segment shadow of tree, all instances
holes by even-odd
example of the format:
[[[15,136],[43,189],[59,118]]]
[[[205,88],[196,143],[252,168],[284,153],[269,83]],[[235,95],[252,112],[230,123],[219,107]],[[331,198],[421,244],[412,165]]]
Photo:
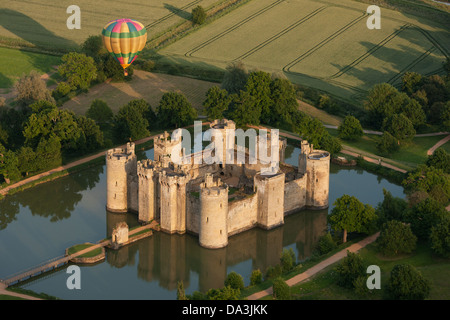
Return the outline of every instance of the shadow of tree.
[[[180,17],[187,20],[191,20],[192,18],[192,17],[191,13],[188,12],[171,5],[166,3],[164,3],[164,7],[174,14],[175,14]]]
[[[0,73],[0,88],[8,88],[12,86],[13,84],[13,82],[7,77],[2,73]]]
[[[5,8],[0,8],[0,26],[14,34],[21,39],[37,47],[54,47],[60,49],[70,50],[79,47],[75,42],[59,36],[49,30],[37,21],[22,13],[17,11]],[[66,28],[64,24],[63,28]]]

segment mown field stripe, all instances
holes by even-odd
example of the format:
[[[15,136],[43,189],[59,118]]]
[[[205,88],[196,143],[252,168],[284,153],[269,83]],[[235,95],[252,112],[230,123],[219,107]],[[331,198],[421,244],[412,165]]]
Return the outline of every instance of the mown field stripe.
[[[212,43],[240,27],[250,21],[262,14],[278,5],[283,2],[285,1],[283,0],[278,0],[271,4],[270,4],[254,13],[233,25],[222,32],[219,33],[212,37],[185,53],[185,56],[190,57],[196,52],[208,45]]]
[[[303,17],[292,24],[278,33],[261,43],[235,59],[233,60],[235,61],[239,60],[243,60],[272,42],[284,35],[293,30],[297,27],[310,19],[318,14],[326,8],[326,5],[315,10],[307,15],[308,16]]]
[[[367,14],[365,12],[360,16],[353,20],[343,27],[326,38],[295,59],[283,67],[283,71],[290,72],[290,69],[298,63],[308,57],[316,51],[336,38],[343,33],[348,30],[353,26],[366,17]]]
[[[356,59],[351,63],[333,75],[326,79],[334,79],[339,77],[353,68],[360,63],[366,59],[378,50],[380,49],[388,43],[395,38],[403,31],[410,27],[412,25],[405,24],[400,28],[389,35],[377,44],[372,47],[372,48]]]

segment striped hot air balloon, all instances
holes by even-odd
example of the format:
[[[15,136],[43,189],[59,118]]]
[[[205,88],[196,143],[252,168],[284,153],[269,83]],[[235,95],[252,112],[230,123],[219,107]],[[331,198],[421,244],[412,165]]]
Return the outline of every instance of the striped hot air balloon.
[[[126,76],[127,74],[126,68],[132,64],[146,44],[147,36],[146,28],[138,21],[130,19],[118,19],[110,22],[103,28],[102,35],[104,45],[108,51],[120,64],[123,68]]]

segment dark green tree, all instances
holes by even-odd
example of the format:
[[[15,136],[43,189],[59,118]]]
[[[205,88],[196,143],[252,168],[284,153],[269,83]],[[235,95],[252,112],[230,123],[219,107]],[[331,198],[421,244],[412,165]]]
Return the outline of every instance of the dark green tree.
[[[240,91],[245,89],[246,81],[247,83],[248,72],[246,68],[242,62],[234,62],[227,66],[225,74],[221,85],[222,89],[225,89],[228,93],[233,94],[239,94]]]
[[[250,279],[250,285],[256,285],[261,283],[262,281],[262,271],[261,273],[260,269],[257,269],[252,271]]]
[[[394,266],[392,270],[387,286],[387,291],[392,299],[405,300],[423,300],[428,297],[430,291],[430,287],[429,283],[417,269],[411,265],[407,264],[402,264]]]
[[[417,236],[419,240],[427,241],[429,238],[431,232],[431,228],[439,223],[449,215],[444,206],[439,203],[435,200],[431,198],[427,198],[407,210],[406,210],[404,219],[406,223],[410,223],[412,232]]]
[[[349,115],[344,118],[344,120],[338,129],[339,134],[339,138],[346,140],[356,140],[362,136],[363,134],[363,129],[361,125],[359,120],[353,116]]]
[[[222,89],[221,90],[218,86],[214,86],[207,90],[206,98],[202,105],[203,109],[207,116],[209,120],[219,119],[223,118],[224,112],[228,109],[231,99],[226,90]]]
[[[46,170],[60,166],[62,162],[61,147],[60,139],[56,135],[52,134],[47,139],[42,136],[36,148],[35,155],[36,153],[36,165],[38,171],[42,171]]]
[[[77,151],[81,153],[86,153],[94,151],[99,149],[103,146],[104,142],[104,138],[103,133],[100,128],[95,122],[95,121],[91,119],[84,116],[79,116],[76,120],[78,127],[81,131],[79,140],[78,141],[78,146]]]
[[[326,234],[320,237],[318,242],[317,249],[318,253],[321,255],[327,254],[329,252],[336,248],[336,246],[337,246],[332,237],[330,232],[327,232]]]
[[[428,156],[428,159],[426,163],[427,166],[431,166],[438,169],[442,169],[445,173],[449,174],[450,172],[450,154],[448,154],[443,148],[439,148],[435,150],[435,151],[432,155]]]
[[[261,111],[261,117],[262,121],[266,123],[271,123],[266,121],[270,121],[270,113],[271,107],[273,103],[271,99],[271,75],[268,73],[260,71],[254,71],[249,74],[247,80],[245,87],[245,90],[254,98],[255,108]]]
[[[273,125],[282,125],[285,123],[289,123],[291,119],[293,113],[297,112],[299,107],[294,86],[292,84],[288,79],[276,78],[272,80],[270,87],[270,97],[271,105],[269,110],[262,108],[262,122]]]
[[[93,58],[89,57],[84,54],[74,52],[70,52],[62,57],[61,59],[63,63],[59,66],[58,71],[59,73],[71,87],[72,90],[81,89],[85,90],[89,88],[92,81],[94,81],[97,77],[97,69]]]
[[[415,128],[417,128],[426,123],[426,115],[422,107],[418,101],[414,99],[409,99],[402,109],[402,113],[406,116],[405,117],[409,119]]]
[[[389,221],[394,220],[403,221],[403,215],[407,207],[408,203],[404,199],[397,197],[392,196],[391,192],[390,192],[383,188],[383,192],[384,198],[382,202],[378,204],[375,211],[378,217],[378,222],[380,226]]]
[[[193,122],[197,117],[197,111],[188,101],[184,95],[179,93],[173,92],[166,92],[162,97],[160,101],[159,105],[156,110],[157,117],[161,127],[168,128],[177,128],[193,124]]]
[[[31,172],[33,172],[37,171],[36,158],[36,154],[32,148],[23,146],[17,151],[18,164],[19,162],[18,168],[21,173],[26,176]]]
[[[422,79],[421,75],[415,72],[407,72],[403,75],[402,80],[402,91],[410,95],[417,91],[420,87]]]
[[[113,117],[113,113],[111,109],[107,104],[106,102],[100,99],[96,99],[94,100],[93,100],[89,108],[86,112],[86,116],[89,118],[93,119],[96,123],[101,124],[103,124],[111,122]]]
[[[368,232],[372,223],[377,219],[374,208],[369,205],[361,203],[355,196],[343,195],[335,201],[332,211],[328,218],[332,228],[336,231],[343,231],[343,242],[347,242],[347,232]]]
[[[150,133],[147,128],[149,127],[149,123],[144,114],[146,110],[144,110],[138,106],[131,104],[127,104],[120,108],[118,112],[114,118],[114,133],[117,140],[123,142],[131,140],[137,140],[145,137],[149,135]]]
[[[21,176],[19,169],[19,162],[18,158],[14,152],[10,150],[6,150],[4,146],[0,144],[0,176],[1,174],[8,185],[11,181],[20,180]]]
[[[445,258],[450,258],[450,217],[448,216],[442,220],[438,223],[432,227],[430,237],[432,250],[437,254]]]
[[[290,300],[291,298],[290,288],[282,278],[278,277],[273,282],[273,297],[277,300]]]
[[[390,133],[394,137],[395,137],[400,144],[406,141],[411,141],[414,137],[416,133],[414,126],[410,120],[403,114],[394,114],[384,119],[382,127],[382,130]]]
[[[261,109],[256,106],[254,99],[247,91],[242,91],[238,94],[231,94],[231,102],[227,112],[226,113],[227,117],[235,121],[237,126],[241,127],[248,124],[255,125],[259,125],[260,123]]]
[[[377,240],[377,244],[380,251],[383,255],[388,256],[393,256],[399,254],[406,253],[410,253],[415,250],[416,247],[417,237],[412,233],[410,225],[404,223],[396,220],[391,220],[383,225],[379,238]]]
[[[294,252],[292,248],[288,249],[283,249],[283,250],[280,257],[280,262],[282,269],[282,270],[284,273],[288,272],[294,268],[296,261],[295,253]]]

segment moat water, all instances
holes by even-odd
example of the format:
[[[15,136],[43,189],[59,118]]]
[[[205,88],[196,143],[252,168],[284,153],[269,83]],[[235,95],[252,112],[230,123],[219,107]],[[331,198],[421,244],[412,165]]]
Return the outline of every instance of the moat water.
[[[176,299],[177,281],[182,280],[188,295],[196,290],[205,291],[213,287],[221,287],[227,274],[234,270],[244,277],[245,285],[249,283],[251,271],[258,268],[264,272],[269,266],[277,264],[283,248],[293,248],[299,262],[311,256],[318,239],[327,229],[326,219],[336,199],[345,194],[356,196],[361,201],[375,207],[383,198],[382,188],[388,189],[394,196],[405,197],[403,188],[376,175],[356,168],[343,168],[332,164],[330,179],[330,209],[318,211],[302,211],[286,217],[284,226],[268,231],[255,228],[229,238],[229,244],[226,248],[215,250],[204,249],[198,245],[198,237],[191,235],[172,235],[156,232],[150,237],[116,251],[107,250],[106,260],[93,266],[81,266],[81,290],[69,290],[66,285],[68,275],[65,267],[24,284],[21,287],[38,292],[43,292],[64,299]],[[137,225],[137,217],[132,214],[115,214],[106,212],[106,166],[97,166],[62,178],[36,186],[0,200],[0,278],[4,278],[53,258],[63,255],[66,247],[85,242],[95,242],[110,236],[112,228],[118,221],[126,221],[130,227]],[[288,145],[285,162],[296,165],[300,149]],[[138,159],[153,158],[153,150],[138,152]]]

